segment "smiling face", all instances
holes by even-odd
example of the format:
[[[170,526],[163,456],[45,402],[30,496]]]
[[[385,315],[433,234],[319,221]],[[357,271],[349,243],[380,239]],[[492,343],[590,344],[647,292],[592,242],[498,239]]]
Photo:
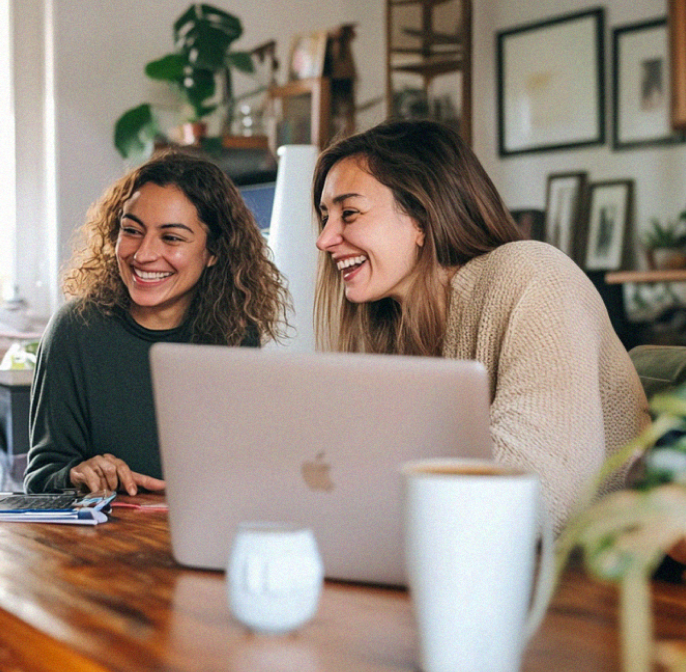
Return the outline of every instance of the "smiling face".
[[[207,227],[199,220],[196,208],[180,189],[172,185],[162,187],[152,183],[146,183],[124,204],[116,246],[116,254],[120,276],[128,291],[131,301],[130,314],[140,325],[150,329],[171,329],[182,323],[204,269],[214,264],[217,260],[207,249]]]
[[[364,160],[357,157],[348,157],[335,164],[327,175],[322,192],[320,206],[322,229],[317,242],[317,248],[330,254],[343,278],[346,299],[354,303],[365,303],[389,297],[401,303],[406,295],[416,268],[419,249],[424,243],[424,235],[415,220],[401,212],[395,201],[392,191],[373,177],[365,168]]]

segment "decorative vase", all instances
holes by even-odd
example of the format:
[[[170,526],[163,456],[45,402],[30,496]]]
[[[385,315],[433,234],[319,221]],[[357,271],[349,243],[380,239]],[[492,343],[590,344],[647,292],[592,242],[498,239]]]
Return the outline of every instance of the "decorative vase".
[[[324,567],[312,530],[284,524],[255,522],[241,524],[235,538],[226,573],[230,609],[235,618],[252,631],[269,634],[285,634],[301,627],[314,616],[317,610],[323,583]]]
[[[652,270],[669,270],[686,268],[686,252],[679,249],[671,248],[650,248],[646,252],[648,267]]]
[[[207,134],[207,124],[204,122],[186,122],[181,125],[181,139],[180,141],[182,145],[193,146],[199,146],[201,141]]]

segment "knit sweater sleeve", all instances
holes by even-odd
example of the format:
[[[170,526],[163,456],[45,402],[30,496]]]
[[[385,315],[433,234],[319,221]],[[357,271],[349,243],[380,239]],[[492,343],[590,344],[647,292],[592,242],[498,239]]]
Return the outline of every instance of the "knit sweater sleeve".
[[[521,241],[502,246],[465,264],[453,277],[450,310],[443,351],[445,357],[480,360],[488,371],[491,394],[490,418],[495,460],[539,474],[547,507],[556,532],[560,531],[603,462],[637,435],[649,421],[647,401],[633,364],[613,329],[601,297],[584,272],[559,250],[538,241]],[[603,484],[602,492],[624,486],[627,468]]]
[[[583,274],[563,273],[539,274],[532,278],[512,309],[497,365],[497,382],[491,409],[492,434],[497,457],[502,461],[536,471],[541,477],[543,491],[554,528],[559,532],[583,489],[601,465],[605,457],[606,441],[599,378],[601,342],[607,336],[603,306]]]
[[[24,483],[27,492],[41,492],[58,491],[70,486],[69,469],[88,457],[88,436],[86,402],[86,388],[83,378],[83,367],[79,365],[74,324],[75,317],[68,303],[53,317],[44,334],[39,347],[30,403],[30,449]]]

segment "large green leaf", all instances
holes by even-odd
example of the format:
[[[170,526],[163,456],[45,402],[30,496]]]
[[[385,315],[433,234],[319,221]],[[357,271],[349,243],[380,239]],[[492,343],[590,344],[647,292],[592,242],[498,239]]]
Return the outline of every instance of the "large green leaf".
[[[125,112],[118,120],[115,125],[114,144],[122,157],[127,158],[141,154],[146,150],[147,146],[154,137],[158,131],[158,127],[149,104],[143,104]]]
[[[210,69],[215,71],[223,68],[226,53],[232,41],[230,37],[207,22],[200,22],[194,31],[192,40],[186,40],[182,48],[188,55],[190,61],[194,66]]]
[[[174,41],[175,47],[188,55],[192,63],[197,67],[215,70],[221,69],[224,65],[225,55],[231,43],[240,37],[243,31],[241,22],[238,18],[213,6],[194,2],[177,20],[174,24]]]
[[[215,80],[213,72],[207,70],[190,68],[189,66],[184,74],[182,81],[182,87],[189,103],[193,106],[197,121],[215,109],[215,105],[211,107],[204,105],[204,101],[214,95],[215,89]]]
[[[182,54],[168,54],[161,58],[150,62],[145,67],[145,74],[153,79],[175,82],[180,82],[183,76],[185,68],[187,64],[187,58]]]
[[[234,67],[238,70],[245,73],[253,73],[255,69],[253,60],[249,52],[237,52],[239,51],[226,54],[226,65],[229,67]]]
[[[650,401],[650,408],[653,413],[657,414],[664,413],[677,416],[686,417],[686,383],[668,392],[655,394]]]
[[[199,22],[205,21],[215,26],[223,32],[233,40],[241,36],[242,32],[242,25],[239,19],[235,16],[229,13],[211,5],[203,3],[193,3],[175,22],[173,26],[175,40],[182,39],[196,27]]]

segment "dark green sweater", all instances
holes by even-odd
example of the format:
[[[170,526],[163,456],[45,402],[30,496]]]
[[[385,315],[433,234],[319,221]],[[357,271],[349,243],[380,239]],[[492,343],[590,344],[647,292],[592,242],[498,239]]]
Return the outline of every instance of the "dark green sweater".
[[[173,330],[153,331],[141,327],[126,313],[109,317],[94,309],[89,309],[82,315],[76,312],[74,303],[67,303],[54,314],[41,341],[31,394],[30,419],[30,448],[24,481],[27,492],[56,491],[70,486],[69,471],[73,466],[98,454],[110,453],[124,460],[133,471],[162,479],[153,401],[148,350],[154,342],[190,342],[190,332],[187,323]],[[256,338],[247,338],[243,345],[258,345]]]

